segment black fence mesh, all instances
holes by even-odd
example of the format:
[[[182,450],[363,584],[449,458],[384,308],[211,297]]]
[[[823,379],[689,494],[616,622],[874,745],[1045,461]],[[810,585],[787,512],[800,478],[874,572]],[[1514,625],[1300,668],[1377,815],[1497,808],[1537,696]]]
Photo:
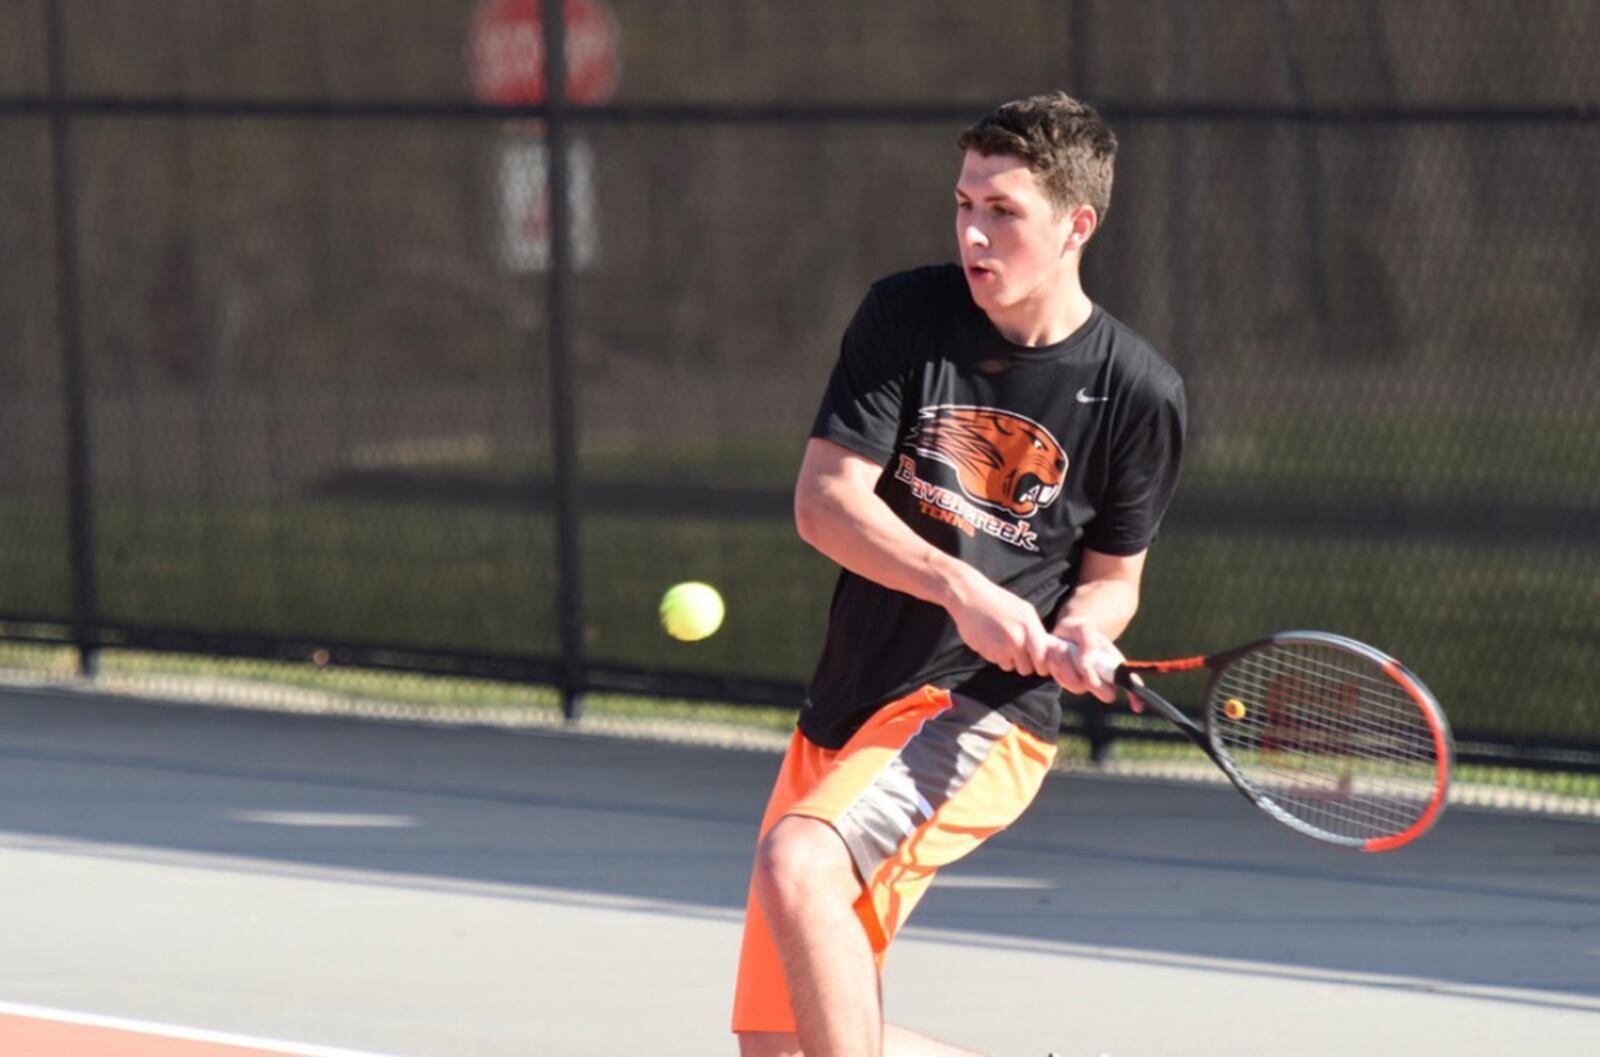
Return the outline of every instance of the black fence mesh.
[[[574,107],[496,110],[479,102],[492,61],[518,61],[526,35],[486,45],[485,20],[534,33],[533,3],[26,0],[0,7],[0,619],[10,635],[122,644],[448,668],[453,656],[515,676],[783,701],[809,675],[834,571],[793,536],[787,495],[841,328],[872,278],[951,256],[955,133],[998,100],[1060,85],[1100,104],[1123,140],[1112,210],[1086,264],[1090,293],[1165,351],[1188,379],[1193,419],[1186,478],[1151,563],[1130,654],[1194,653],[1291,626],[1323,627],[1382,644],[1424,674],[1464,732],[1509,746],[1600,746],[1600,186],[1600,5],[1432,2],[815,2],[587,0],[566,5]],[[730,606],[725,630],[692,647],[665,638],[654,611],[662,590],[686,578],[716,583]],[[565,128],[570,276],[551,284],[546,121]],[[571,369],[576,473],[569,495],[558,470],[557,357]],[[562,576],[581,578],[582,655],[562,657]],[[562,516],[574,516],[579,567],[560,561]],[[566,335],[550,332],[552,288],[565,290]],[[74,509],[74,452],[87,473]],[[92,545],[74,552],[74,516]]]

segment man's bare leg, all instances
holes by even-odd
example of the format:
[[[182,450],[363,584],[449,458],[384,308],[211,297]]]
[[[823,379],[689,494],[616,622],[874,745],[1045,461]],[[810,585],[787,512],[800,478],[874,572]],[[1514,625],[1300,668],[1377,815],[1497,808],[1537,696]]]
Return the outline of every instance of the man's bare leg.
[[[797,816],[781,818],[762,841],[755,860],[754,885],[782,963],[802,1049],[807,1057],[881,1057],[883,1036],[878,974],[869,942],[853,907],[862,890],[846,846],[835,830],[823,821]]]
[[[891,1024],[884,1024],[883,1057],[981,1057],[971,1051],[951,1046]],[[781,1033],[744,1033],[739,1036],[741,1057],[804,1057],[797,1035]]]
[[[901,1028],[883,1025],[880,983],[872,951],[853,907],[862,887],[842,838],[828,823],[800,816],[788,816],[773,827],[757,852],[755,887],[782,961],[799,1034],[747,1033],[740,1036],[742,1057],[935,1057],[977,1057],[969,1052],[954,1048]]]
[[[790,1033],[760,1032],[740,1032],[738,1036],[740,1057],[804,1057],[796,1034]]]

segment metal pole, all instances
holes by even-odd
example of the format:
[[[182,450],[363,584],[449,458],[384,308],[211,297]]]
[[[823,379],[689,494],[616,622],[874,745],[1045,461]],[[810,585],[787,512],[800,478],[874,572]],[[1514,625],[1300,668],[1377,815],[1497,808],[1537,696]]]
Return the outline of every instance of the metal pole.
[[[1071,66],[1071,93],[1078,99],[1098,108],[1098,103],[1093,97],[1092,61],[1093,61],[1091,0],[1072,0],[1068,15],[1069,51]],[[1085,696],[1065,698],[1078,712],[1081,732],[1088,742],[1092,762],[1098,764],[1105,762],[1111,755],[1117,734],[1105,718],[1105,708],[1098,700]],[[1098,289],[1099,270],[1096,263],[1100,253],[1094,252],[1083,255],[1080,267],[1080,279],[1085,291]]]
[[[578,489],[577,400],[572,367],[572,352],[566,317],[571,266],[571,218],[568,191],[565,0],[543,0],[542,13],[547,120],[546,129],[550,252],[546,291],[547,351],[549,357],[559,564],[559,613],[563,674],[563,713],[570,722],[582,716],[585,690],[583,576]]]
[[[1171,219],[1168,229],[1171,283],[1172,353],[1179,363],[1187,363],[1195,328],[1191,292],[1197,259],[1193,249],[1198,239],[1193,175],[1195,130],[1190,120],[1182,120],[1171,128],[1172,135],[1168,195]],[[1180,100],[1191,90],[1190,42],[1194,23],[1192,7],[1180,4],[1173,11],[1173,26],[1177,40],[1171,72]]]
[[[1300,165],[1302,198],[1305,206],[1308,244],[1309,297],[1315,331],[1314,342],[1327,355],[1333,348],[1327,250],[1325,230],[1323,182],[1318,140],[1320,129],[1301,120],[1294,124]],[[1285,0],[1279,0],[1278,9],[1279,32],[1287,79],[1293,102],[1297,107],[1309,110],[1312,104],[1303,66],[1299,58],[1292,14]]]
[[[58,325],[64,360],[64,392],[67,408],[68,499],[72,572],[72,637],[78,650],[80,674],[91,677],[98,669],[98,650],[93,633],[98,624],[90,448],[87,406],[87,374],[81,336],[78,246],[71,127],[66,106],[65,27],[61,0],[52,0],[48,8],[48,33],[51,130],[55,193],[55,227],[58,257]]]
[[[1092,62],[1092,19],[1089,0],[1072,0],[1068,16],[1069,46],[1072,68],[1072,94],[1079,100],[1099,108],[1093,97]],[[1086,290],[1096,286],[1100,272],[1097,252],[1082,257],[1080,280]]]

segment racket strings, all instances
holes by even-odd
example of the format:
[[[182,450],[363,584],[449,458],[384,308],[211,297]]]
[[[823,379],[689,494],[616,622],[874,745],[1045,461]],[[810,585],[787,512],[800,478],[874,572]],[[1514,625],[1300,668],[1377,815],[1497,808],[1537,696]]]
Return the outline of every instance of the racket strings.
[[[1420,818],[1436,795],[1437,751],[1432,728],[1420,705],[1378,663],[1361,655],[1322,643],[1273,644],[1238,659],[1218,676],[1209,705],[1212,737],[1245,777],[1286,812],[1312,827],[1342,838],[1366,840],[1403,832]]]

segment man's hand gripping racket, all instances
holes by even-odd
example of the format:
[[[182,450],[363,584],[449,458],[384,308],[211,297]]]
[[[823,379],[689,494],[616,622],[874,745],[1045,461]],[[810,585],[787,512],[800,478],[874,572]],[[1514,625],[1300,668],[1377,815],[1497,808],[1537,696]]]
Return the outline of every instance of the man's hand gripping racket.
[[[1385,653],[1350,638],[1314,631],[1290,631],[1215,655],[1156,661],[1123,660],[1114,651],[1091,653],[1086,660],[1102,678],[1127,690],[1136,711],[1141,703],[1175,725],[1212,759],[1246,798],[1277,820],[1314,839],[1371,852],[1393,850],[1418,838],[1436,822],[1446,803],[1453,752],[1452,734],[1436,699],[1416,675]],[[1141,676],[1199,669],[1210,669],[1202,727],[1144,683]]]

